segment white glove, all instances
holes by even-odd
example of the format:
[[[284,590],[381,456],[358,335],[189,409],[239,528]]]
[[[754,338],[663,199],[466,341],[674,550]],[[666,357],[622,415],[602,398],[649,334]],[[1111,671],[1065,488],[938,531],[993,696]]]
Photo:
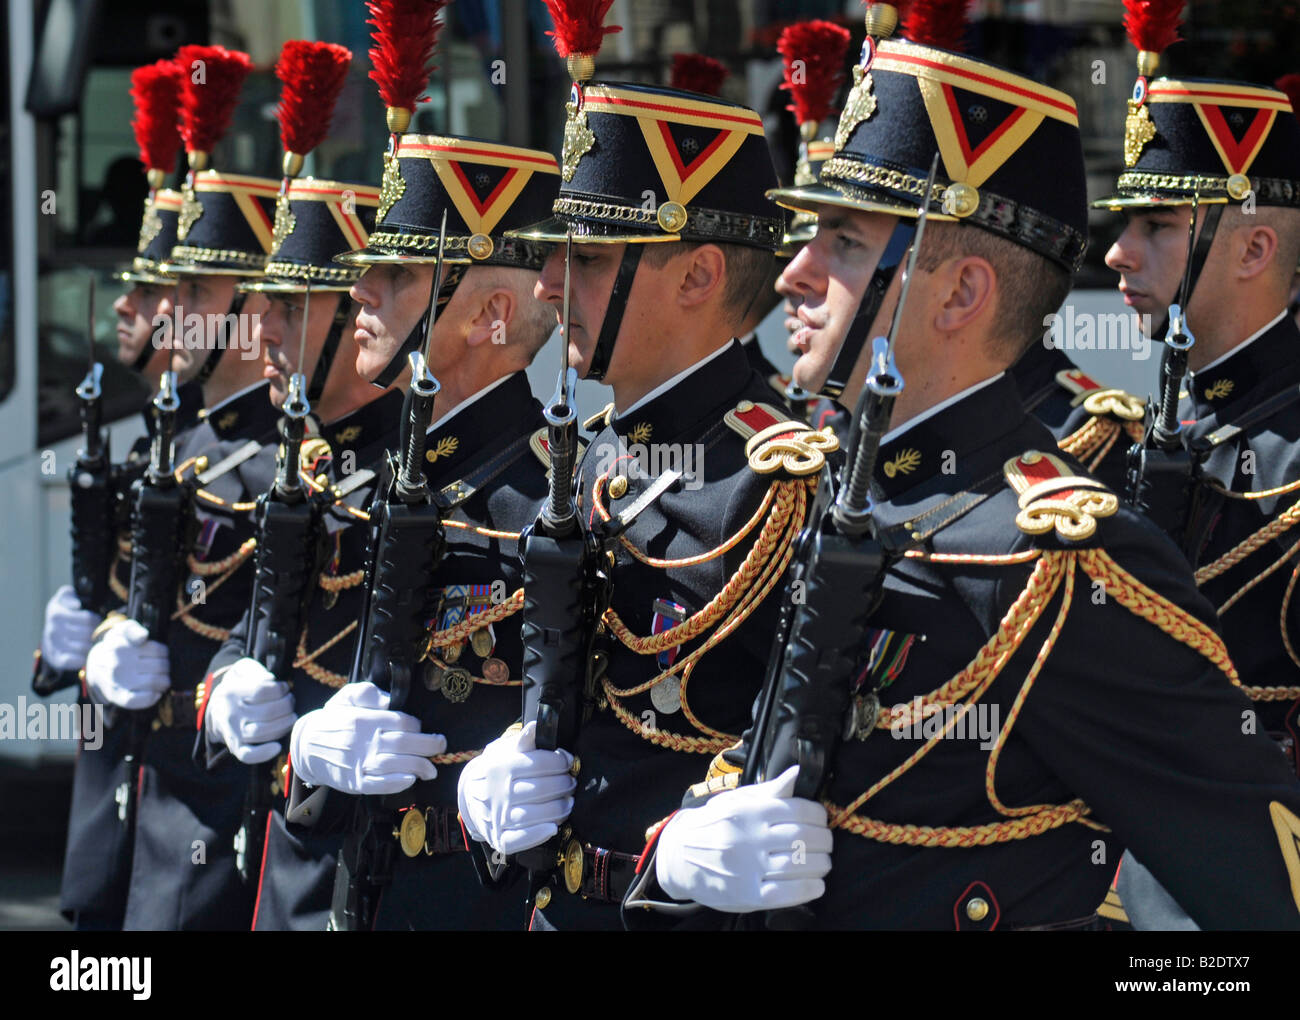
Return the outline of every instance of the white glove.
[[[294,773],[308,785],[330,787],[350,794],[385,795],[403,791],[419,780],[432,780],[438,771],[429,758],[446,750],[445,736],[420,732],[420,720],[406,713],[389,710],[389,695],[370,682],[344,684],[320,709],[303,715],[292,728],[290,759]]]
[[[295,720],[294,700],[287,683],[279,682],[259,661],[243,657],[226,670],[210,696],[205,713],[205,728],[209,738],[226,746],[238,761],[245,764],[256,764],[273,760],[282,750],[282,745],[277,741],[291,730]]]
[[[90,650],[86,662],[86,682],[88,691],[95,700],[129,710],[141,710],[154,706],[170,685],[169,655],[165,645],[148,639],[148,632],[139,622],[127,619],[112,626]]]
[[[41,647],[42,657],[55,671],[80,670],[85,666],[94,629],[101,623],[103,617],[82,608],[72,586],[64,585],[57,590],[46,606]]]
[[[572,811],[576,781],[569,772],[574,758],[566,751],[538,751],[535,740],[536,723],[531,722],[520,731],[508,733],[487,745],[482,754],[465,765],[458,784],[459,811],[467,831],[474,840],[485,842],[503,854],[510,855],[541,845],[558,832],[558,826]]]
[[[812,901],[825,893],[824,877],[831,869],[832,836],[823,804],[792,796],[799,766],[793,766],[775,780],[717,794],[701,806],[678,811],[660,833],[656,851],[656,877],[662,889],[676,900],[691,900],[716,910],[738,913],[785,908]]]

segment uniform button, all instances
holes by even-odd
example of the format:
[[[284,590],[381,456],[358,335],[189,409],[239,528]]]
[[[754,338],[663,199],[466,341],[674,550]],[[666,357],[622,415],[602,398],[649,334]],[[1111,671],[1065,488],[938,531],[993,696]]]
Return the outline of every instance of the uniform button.
[[[989,905],[986,900],[980,897],[974,897],[966,903],[966,912],[969,919],[976,922],[983,921],[987,916],[989,912]]]
[[[549,886],[543,886],[537,893],[535,899],[535,904],[537,908],[545,909],[549,904],[552,897],[552,893]]]
[[[623,497],[627,492],[629,483],[627,477],[623,475],[616,475],[611,480],[609,484],[609,494],[612,499],[618,499]]]
[[[200,456],[195,459],[194,467],[195,473],[202,473],[207,470],[209,463],[207,456]]]
[[[576,777],[579,773],[581,768],[581,759],[575,756],[572,764],[569,769],[569,774]]]

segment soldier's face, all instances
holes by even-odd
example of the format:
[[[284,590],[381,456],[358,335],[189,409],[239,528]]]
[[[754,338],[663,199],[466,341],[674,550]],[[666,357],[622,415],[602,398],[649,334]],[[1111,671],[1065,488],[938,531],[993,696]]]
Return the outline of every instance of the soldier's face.
[[[313,294],[309,302],[302,293],[267,293],[268,305],[260,319],[258,328],[263,362],[263,377],[270,380],[270,400],[274,406],[281,407],[287,396],[290,375],[301,370],[309,385],[341,296],[336,292],[321,291]],[[299,361],[305,310],[306,314],[306,344],[300,367]]]
[[[626,245],[573,244],[570,270],[569,332],[563,337],[569,348],[569,360],[581,379],[587,375],[604,320],[613,284]],[[563,310],[565,279],[565,246],[556,244],[544,265],[534,290],[535,298],[553,304],[563,333]]]
[[[132,289],[118,297],[113,306],[117,319],[118,362],[126,366],[132,366],[146,346],[153,344],[157,350],[166,350],[170,345],[171,319],[174,307],[175,286],[137,283]],[[146,376],[163,370],[162,355],[151,358],[145,369]],[[155,361],[160,362],[156,372],[150,372]]]
[[[796,384],[814,393],[824,384],[894,227],[896,217],[823,205],[819,209],[818,234],[797,254],[781,275],[776,289],[786,295],[798,325],[787,342],[798,358],[791,373]],[[897,275],[872,327],[871,336],[885,331],[898,285]],[[865,375],[865,359],[851,377],[855,390]],[[847,389],[840,400],[851,406],[855,395]]]
[[[173,330],[171,367],[181,383],[193,380],[215,346],[221,318],[229,312],[236,293],[237,278],[225,275],[183,276],[176,286],[176,303],[184,318],[180,330]],[[250,313],[247,301],[241,315]],[[194,324],[193,331],[185,327],[186,323]],[[200,342],[198,334],[201,329],[202,335]]]
[[[1106,264],[1120,274],[1119,289],[1126,305],[1140,315],[1150,315],[1153,325],[1163,319],[1171,302],[1175,300],[1182,279],[1186,258],[1190,207],[1183,206],[1158,209],[1126,210],[1126,227],[1104,257]]]
[[[426,311],[435,271],[434,264],[396,263],[371,265],[351,290],[351,296],[359,305],[354,336],[358,346],[355,371],[364,379],[372,381],[382,372]]]

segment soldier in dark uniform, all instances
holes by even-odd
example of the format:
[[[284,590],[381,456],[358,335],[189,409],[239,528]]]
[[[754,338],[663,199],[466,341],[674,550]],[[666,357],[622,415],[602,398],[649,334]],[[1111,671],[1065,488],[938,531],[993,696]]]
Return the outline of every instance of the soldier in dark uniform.
[[[630,880],[646,827],[669,810],[703,759],[737,740],[766,662],[777,606],[772,594],[805,514],[808,489],[834,440],[787,418],[735,339],[757,284],[768,278],[785,221],[761,196],[775,181],[758,114],[741,106],[649,86],[585,82],[592,72],[591,56],[568,57],[575,80],[553,218],[519,235],[558,243],[573,235],[566,342],[577,373],[609,384],[614,402],[586,425],[597,432],[579,468],[577,514],[589,528],[627,509],[670,464],[684,473],[679,483],[648,507],[613,547],[613,596],[598,643],[592,711],[570,748],[538,752],[533,720],[496,740],[462,771],[459,788],[460,814],[468,836],[503,854],[516,854],[560,835],[564,866],[537,876],[532,928],[618,929],[618,903]],[[561,313],[566,301],[563,249],[551,254],[537,291]],[[642,194],[654,194],[657,206],[647,211]]]
[[[112,304],[117,317],[117,358],[122,365],[141,375],[154,393],[171,359],[169,330],[176,279],[159,272],[175,241],[181,193],[162,187],[175,164],[181,141],[175,127],[179,94],[179,68],[170,60],[136,69],[132,76],[136,132],[149,182],[135,259],[118,277],[127,287]],[[79,746],[75,770],[60,908],[78,928],[120,929],[125,906],[130,870],[131,837],[115,793],[127,779],[121,760],[123,729],[107,730],[98,749]],[[93,632],[103,617],[81,607],[71,586],[63,586],[47,605],[45,628],[33,675],[33,689],[42,696],[80,683]],[[142,415],[146,432],[133,445],[123,462],[110,469],[115,522],[108,533],[114,548],[108,584],[115,604],[125,597],[124,579],[129,571],[129,497],[131,484],[146,467],[154,420],[147,406]],[[193,427],[202,399],[196,386],[181,387],[176,426],[180,434]]]
[[[253,901],[235,874],[231,841],[238,825],[243,787],[205,774],[191,759],[196,687],[213,652],[246,608],[251,500],[270,484],[251,459],[218,471],[219,462],[237,450],[254,451],[274,435],[275,416],[243,303],[233,295],[238,278],[259,275],[271,247],[271,218],[279,182],[206,170],[208,150],[228,124],[230,109],[214,109],[209,102],[220,90],[205,90],[185,74],[181,87],[196,90],[193,102],[182,105],[190,166],[178,219],[177,242],[162,270],[179,278],[172,364],[182,381],[197,380],[205,397],[201,423],[175,443],[177,472],[193,494],[194,520],[187,527],[180,585],[165,644],[151,640],[139,622],[117,619],[107,627],[87,660],[87,682],[93,694],[123,710],[148,712],[150,730],[135,784],[136,813],[131,883],[124,925],[129,929],[246,928]],[[176,58],[183,68],[204,60],[207,76],[230,75],[237,84],[251,65],[246,56],[214,47],[183,47]],[[238,86],[224,92],[231,105],[237,100]]]
[[[262,863],[250,877],[257,889],[254,930],[324,930],[339,841],[288,832],[282,815],[288,735],[297,714],[316,708],[347,681],[365,589],[363,574],[368,530],[348,510],[363,508],[374,485],[363,485],[321,518],[322,527],[303,565],[307,592],[300,634],[292,636],[291,660],[277,677],[255,656],[265,647],[267,618],[244,616],[210,663],[199,710],[200,748],[207,767],[268,785],[271,808],[264,832],[241,829],[239,856],[245,870]],[[375,388],[357,374],[354,332],[359,305],[346,294],[360,273],[335,264],[334,257],[364,241],[373,225],[380,192],[372,186],[307,178],[289,182],[279,218],[287,227],[267,265],[266,276],[240,286],[268,297],[270,308],[260,327],[273,405],[283,408],[294,370],[307,378],[306,401],[325,424],[301,444],[301,470],[320,487],[341,484],[357,472],[379,469],[387,449],[395,440],[402,395],[394,389]],[[281,583],[271,596],[293,597],[298,585]],[[258,456],[269,458],[268,473],[275,471],[276,450],[271,447]],[[298,350],[305,328],[305,348],[300,366]],[[249,628],[260,628],[249,643]]]
[[[1042,319],[1067,292],[1085,245],[1086,191],[1075,105],[1069,96],[987,63],[914,41],[870,44],[841,121],[837,155],[824,166],[820,185],[776,193],[780,201],[819,212],[819,232],[785,274],[817,321],[794,377],[819,386],[896,229],[908,231],[922,196],[935,220],[926,226],[894,351],[903,387],[872,484],[874,526],[886,553],[881,605],[865,619],[851,674],[851,708],[819,802],[791,796],[799,765],[736,789],[752,734],[721,756],[654,838],[623,910],[628,924],[719,923],[721,915],[806,906],[805,925],[821,928],[1091,928],[1122,847],[1131,846],[1204,926],[1298,928],[1300,789],[1268,741],[1241,726],[1249,705],[1206,603],[1170,542],[1054,444],[1052,434],[1024,408],[1009,370],[1023,347],[1040,340]],[[950,143],[983,123],[971,110],[1023,128],[975,170]],[[1032,305],[1012,311],[998,301],[1008,271],[1033,273],[1040,287]],[[893,278],[871,332],[885,334],[902,286]],[[927,192],[926,170],[940,153],[938,183]]]
[[[1300,247],[1300,127],[1284,92],[1243,83],[1142,77],[1139,88],[1146,93],[1126,137],[1127,166],[1114,193],[1096,204],[1124,212],[1128,224],[1106,256],[1129,306],[1159,322],[1176,301],[1186,265],[1190,215],[1200,222],[1185,322],[1194,339],[1179,413],[1191,459],[1185,472],[1150,474],[1150,510],[1196,568],[1198,585],[1220,614],[1225,642],[1261,714],[1261,728],[1273,732],[1296,765],[1296,715],[1300,702],[1300,661],[1293,645],[1300,636],[1300,606],[1292,606],[1295,573],[1286,561],[1292,543],[1288,531],[1300,481],[1300,332],[1287,312],[1289,289]],[[1253,133],[1239,145],[1228,141],[1249,129]]]
[[[1106,255],[1127,305],[1157,323],[1167,319],[1170,304],[1182,302],[1188,332],[1194,337],[1178,407],[1185,456],[1174,471],[1149,471],[1142,505],[1183,551],[1195,570],[1198,586],[1219,613],[1224,639],[1259,716],[1250,723],[1276,740],[1296,769],[1300,674],[1294,644],[1298,631],[1287,532],[1300,470],[1294,447],[1300,435],[1300,334],[1287,308],[1294,265],[1300,254],[1300,128],[1285,92],[1238,81],[1152,79],[1160,55],[1139,32],[1129,31],[1138,52],[1139,76],[1126,120],[1125,165],[1114,192],[1094,205],[1125,213],[1127,226]],[[1147,871],[1126,855],[1118,878],[1124,906],[1138,927],[1166,927],[1176,923],[1165,895],[1151,884]],[[1181,295],[1192,216],[1198,223],[1186,301]]]
[[[364,378],[409,382],[406,355],[424,343],[443,215],[446,219],[443,283],[426,362],[440,386],[425,444],[425,477],[443,513],[446,549],[434,575],[423,580],[428,617],[427,652],[400,712],[389,710],[389,695],[359,673],[318,711],[300,712],[290,741],[294,781],[306,803],[310,787],[331,787],[323,806],[308,815],[291,807],[292,831],[346,834],[333,925],[388,930],[517,928],[523,923],[522,892],[488,891],[475,883],[457,817],[455,790],[461,766],[518,717],[521,585],[518,538],[546,494],[549,460],[540,405],[532,395],[525,371],[554,328],[554,313],[532,295],[545,246],[504,236],[549,211],[559,174],[554,157],[544,152],[467,138],[402,134],[385,165],[382,218],[366,246],[339,259],[365,271],[351,291],[359,305],[357,370]],[[348,917],[348,883],[371,883],[382,888],[372,918]],[[409,111],[389,108],[390,125],[408,120]],[[389,420],[395,446],[399,417]]]

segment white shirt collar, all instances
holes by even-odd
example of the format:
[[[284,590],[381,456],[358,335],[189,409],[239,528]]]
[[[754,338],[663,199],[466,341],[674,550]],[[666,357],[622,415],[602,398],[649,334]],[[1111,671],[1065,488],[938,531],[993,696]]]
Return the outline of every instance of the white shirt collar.
[[[464,400],[444,414],[431,424],[428,431],[431,432],[440,427],[465,408],[496,388],[510,378],[513,373],[509,373],[483,388]]]
[[[1278,315],[1265,325],[1233,348],[1200,369],[1198,371],[1202,373],[1217,366],[1229,358],[1240,352],[1247,346],[1252,343],[1275,326],[1286,317],[1288,309],[1284,308]]]
[[[898,427],[890,430],[881,440],[882,446],[898,438],[912,428],[933,417],[950,406],[1001,378],[1006,372],[1001,372],[973,385],[929,408],[925,411]]]
[[[207,409],[208,416],[214,414],[220,409],[234,401],[248,394],[255,389],[268,384],[266,380],[261,380],[230,395],[212,407]]]
[[[678,385],[689,376],[719,356],[730,347],[730,341],[674,376],[646,394],[625,410],[615,409],[614,416],[622,418],[630,414],[642,406]]]

